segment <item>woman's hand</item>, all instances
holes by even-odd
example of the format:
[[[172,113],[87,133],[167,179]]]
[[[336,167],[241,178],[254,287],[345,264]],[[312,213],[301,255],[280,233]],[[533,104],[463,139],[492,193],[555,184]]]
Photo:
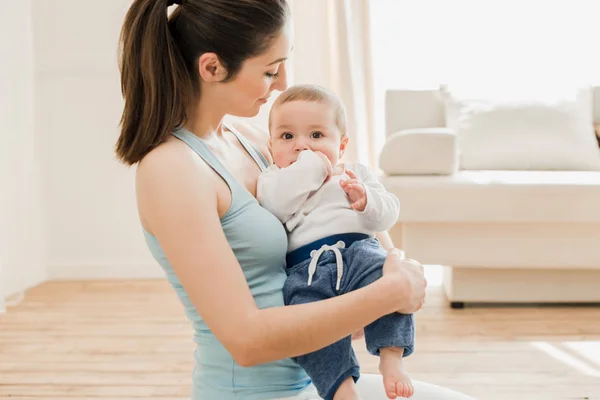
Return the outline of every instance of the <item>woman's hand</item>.
[[[422,307],[425,300],[427,282],[425,278],[423,266],[418,262],[414,260],[404,258],[404,253],[398,249],[391,249],[383,267],[383,279],[388,279],[393,283],[392,288],[394,295],[398,297],[398,307],[396,311],[403,314],[411,314],[417,311]]]

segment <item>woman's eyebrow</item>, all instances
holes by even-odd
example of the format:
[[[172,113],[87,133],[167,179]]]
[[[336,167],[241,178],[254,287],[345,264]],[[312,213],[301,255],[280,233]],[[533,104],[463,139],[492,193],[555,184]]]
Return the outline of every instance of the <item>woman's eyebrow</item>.
[[[282,57],[284,58],[280,58],[266,65],[269,66],[274,65],[274,64],[282,62],[288,59],[286,58],[288,57]]]

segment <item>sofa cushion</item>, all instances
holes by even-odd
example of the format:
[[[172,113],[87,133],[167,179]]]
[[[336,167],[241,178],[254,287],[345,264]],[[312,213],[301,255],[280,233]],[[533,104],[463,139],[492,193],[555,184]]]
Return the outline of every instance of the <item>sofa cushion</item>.
[[[591,87],[545,87],[480,87],[475,88],[461,87],[446,87],[442,89],[447,126],[456,131],[460,152],[460,168],[467,170],[571,170],[594,171],[600,170],[600,155],[593,129],[592,94]]]
[[[453,175],[445,176],[384,176],[380,178],[386,189],[397,195],[401,204],[400,222],[495,222],[499,223],[522,222],[579,222],[583,223],[600,222],[600,172],[582,171],[460,171]]]
[[[407,129],[396,132],[388,137],[379,158],[379,167],[389,175],[418,175],[439,174],[446,175],[454,173],[458,168],[458,151],[454,132],[447,128],[423,128],[421,129]]]

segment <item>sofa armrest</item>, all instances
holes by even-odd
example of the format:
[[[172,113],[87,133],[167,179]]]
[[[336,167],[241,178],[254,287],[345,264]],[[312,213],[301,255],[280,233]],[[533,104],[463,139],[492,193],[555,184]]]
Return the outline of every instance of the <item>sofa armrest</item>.
[[[458,168],[458,147],[455,132],[449,128],[441,127],[437,128],[424,128],[400,130],[388,137],[380,155],[379,166],[387,175],[452,175]]]

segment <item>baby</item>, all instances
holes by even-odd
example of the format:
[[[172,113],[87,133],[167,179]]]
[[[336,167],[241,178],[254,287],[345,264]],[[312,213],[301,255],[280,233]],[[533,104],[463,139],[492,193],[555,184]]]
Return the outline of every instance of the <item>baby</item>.
[[[269,121],[271,151],[275,163],[260,175],[257,188],[257,197],[260,203],[280,219],[288,231],[287,278],[283,291],[286,305],[306,303],[341,295],[368,285],[381,277],[387,253],[374,236],[376,232],[386,231],[396,223],[399,213],[399,200],[387,191],[368,168],[360,164],[338,164],[347,145],[345,110],[338,97],[323,88],[312,85],[298,85],[290,88],[279,96],[272,108]],[[385,389],[389,398],[413,396],[413,386],[403,366],[403,358],[411,354],[414,347],[414,316],[394,313],[383,317],[364,328],[367,349],[371,354],[380,356],[380,370],[383,376]],[[360,399],[354,386],[360,375],[359,366],[349,336],[329,346],[295,359],[308,373],[322,398],[327,399]]]

